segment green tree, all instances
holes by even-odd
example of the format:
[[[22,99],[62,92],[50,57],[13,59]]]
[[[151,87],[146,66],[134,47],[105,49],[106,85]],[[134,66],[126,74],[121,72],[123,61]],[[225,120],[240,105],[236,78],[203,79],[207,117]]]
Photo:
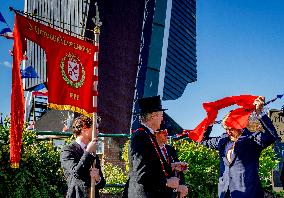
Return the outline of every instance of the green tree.
[[[15,169],[10,167],[10,155],[9,132],[9,120],[6,120],[5,125],[0,127],[0,162],[1,160],[0,169],[0,197],[23,198],[29,197],[30,198],[35,198],[64,197],[64,193],[66,189],[66,183],[64,179],[62,170],[60,167],[60,151],[53,147],[52,141],[39,141],[38,142],[36,132],[23,130],[22,141],[22,147],[20,163],[20,167]]]
[[[272,170],[275,169],[279,161],[273,148],[273,146],[269,146],[269,147],[262,151],[259,162],[260,166],[259,169],[259,173],[261,180],[262,186],[265,191],[268,192],[276,197],[282,198],[284,197],[284,193],[282,192],[277,192],[273,191],[271,179],[272,177]]]
[[[201,145],[193,142],[189,142],[186,140],[179,140],[181,141],[174,142],[174,146],[178,152],[179,159],[188,163],[189,165],[188,171],[185,172],[185,176],[186,184],[189,189],[189,197],[196,198],[210,198],[217,197],[217,189],[219,170],[219,157],[217,152],[213,150],[208,149]]]
[[[106,163],[103,167],[103,173],[107,184],[125,184],[127,180],[127,173],[126,173],[119,167],[110,163]],[[118,187],[107,187],[103,189],[102,192],[107,193],[113,194],[117,194],[122,192],[124,188]]]
[[[129,166],[128,153],[130,140],[128,140],[124,145],[123,149],[122,158],[125,162],[125,169],[128,174],[129,170]]]

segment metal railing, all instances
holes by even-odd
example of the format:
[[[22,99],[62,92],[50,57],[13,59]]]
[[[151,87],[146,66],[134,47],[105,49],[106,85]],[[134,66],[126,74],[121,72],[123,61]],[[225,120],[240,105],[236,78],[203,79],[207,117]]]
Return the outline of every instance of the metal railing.
[[[73,134],[72,132],[68,132],[52,131],[35,131],[37,135],[43,135],[54,136],[65,137],[63,136],[67,137],[71,137]],[[130,138],[130,135],[128,134],[106,134],[100,133],[99,132],[98,137],[119,137],[117,138],[123,137]]]

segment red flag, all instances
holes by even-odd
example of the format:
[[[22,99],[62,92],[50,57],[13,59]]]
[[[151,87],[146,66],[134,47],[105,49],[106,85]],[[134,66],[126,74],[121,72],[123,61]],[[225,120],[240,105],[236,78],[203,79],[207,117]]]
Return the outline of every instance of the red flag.
[[[20,37],[20,33],[18,27],[18,23],[17,18],[15,19],[14,36],[13,64],[12,73],[12,81],[11,104],[11,118],[10,141],[10,159],[11,167],[18,168],[19,166],[20,157],[22,140],[22,135],[24,120],[24,99],[23,88],[20,70],[20,64],[23,57],[22,53],[23,45],[25,46]]]
[[[226,97],[222,99],[212,102],[207,103],[203,103],[203,106],[207,113],[207,116],[193,131],[189,133],[189,138],[193,140],[193,141],[200,142],[203,138],[204,133],[208,126],[214,122],[220,109],[236,104],[240,106],[242,106],[241,107],[232,111],[228,116],[225,123],[227,127],[231,127],[237,129],[241,129],[246,127],[248,123],[248,119],[250,115],[254,110],[254,106],[253,104],[254,100],[259,96],[245,95],[239,95],[241,96],[236,96]]]
[[[44,49],[46,53],[48,84],[48,107],[60,110],[69,110],[89,116],[94,112],[96,112],[96,107],[93,107],[93,96],[97,96],[97,90],[93,90],[93,84],[95,80],[94,73],[94,53],[98,51],[98,48],[92,44],[59,31],[20,15],[16,14],[19,30],[21,34],[22,41],[24,44],[24,38],[28,39],[36,43]]]
[[[98,51],[98,48],[92,44],[76,38],[34,21],[18,14],[15,16],[14,39],[12,81],[11,108],[10,154],[11,167],[19,167],[21,148],[22,134],[24,119],[24,101],[23,90],[20,71],[20,64],[23,59],[23,52],[26,51],[26,39],[30,40],[36,43],[44,49],[46,53],[48,84],[48,98],[49,102],[48,107],[60,110],[69,110],[83,114],[87,116],[91,116],[93,112],[96,112],[96,107],[93,107],[93,96],[97,96],[97,90],[93,90],[94,79],[98,79],[94,75],[94,53]]]

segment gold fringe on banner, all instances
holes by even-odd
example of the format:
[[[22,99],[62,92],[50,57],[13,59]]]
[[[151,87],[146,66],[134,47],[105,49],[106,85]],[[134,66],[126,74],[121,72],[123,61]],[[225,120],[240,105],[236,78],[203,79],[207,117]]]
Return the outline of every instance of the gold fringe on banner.
[[[19,163],[11,163],[11,168],[19,168]]]
[[[52,109],[61,110],[68,110],[79,113],[83,115],[88,117],[92,117],[93,115],[93,113],[89,113],[83,109],[70,105],[60,105],[52,103],[48,103],[48,107]]]

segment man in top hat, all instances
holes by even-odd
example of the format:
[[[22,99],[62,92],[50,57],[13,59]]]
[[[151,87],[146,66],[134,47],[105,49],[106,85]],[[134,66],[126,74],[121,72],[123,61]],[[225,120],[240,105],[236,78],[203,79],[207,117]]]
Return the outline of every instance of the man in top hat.
[[[172,196],[172,189],[176,189],[179,185],[179,180],[177,177],[173,177],[173,173],[171,167],[163,157],[161,151],[154,135],[154,131],[160,128],[161,123],[163,119],[163,111],[167,109],[162,108],[160,96],[155,96],[153,97],[143,98],[138,101],[140,109],[140,117],[141,123],[138,129],[132,134],[129,151],[129,179],[128,198],[154,198],[158,197],[169,198]]]

